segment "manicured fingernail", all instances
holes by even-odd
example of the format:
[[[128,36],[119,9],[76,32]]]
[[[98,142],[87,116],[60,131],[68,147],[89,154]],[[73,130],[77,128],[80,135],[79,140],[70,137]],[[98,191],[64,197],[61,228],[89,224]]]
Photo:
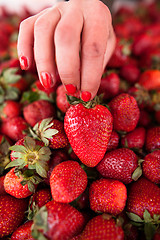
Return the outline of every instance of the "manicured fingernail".
[[[54,84],[51,74],[50,74],[47,72],[41,72],[40,76],[40,80],[42,84],[45,88],[51,88]]]
[[[91,98],[91,93],[87,91],[85,91],[81,93],[81,96],[82,100],[86,102],[90,100]]]
[[[20,62],[20,66],[22,70],[27,70],[28,68],[29,67],[27,58],[25,56],[21,56],[19,60]]]
[[[68,85],[65,85],[67,92],[71,94],[74,94],[76,91],[77,90],[75,86],[71,84],[66,84]]]

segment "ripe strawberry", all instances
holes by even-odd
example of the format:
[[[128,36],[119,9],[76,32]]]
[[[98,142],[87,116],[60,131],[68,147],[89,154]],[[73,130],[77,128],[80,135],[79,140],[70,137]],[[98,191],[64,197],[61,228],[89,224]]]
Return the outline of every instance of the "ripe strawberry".
[[[108,103],[110,110],[113,117],[113,126],[114,130],[119,131],[129,132],[133,130],[134,130],[137,125],[139,118],[140,112],[136,101],[135,98],[130,95],[126,93],[123,93],[115,97]]]
[[[156,70],[152,69],[154,70],[147,70],[142,73],[141,73],[138,83],[146,89],[149,90],[154,90],[158,89],[156,90],[160,89],[160,70]]]
[[[31,170],[17,171],[16,168],[12,168],[5,176],[4,183],[4,187],[6,192],[11,195],[17,198],[25,198],[31,195],[35,190],[35,189],[41,180],[41,179],[36,176],[34,176],[34,172]]]
[[[137,151],[138,150],[142,149],[144,145],[145,141],[145,139],[146,131],[144,127],[138,127],[136,128],[132,131],[124,135],[122,135],[121,139],[121,143],[122,147],[130,148]]]
[[[146,209],[149,212],[150,214],[152,218],[154,214],[156,215],[160,215],[160,203],[159,205],[160,199],[160,190],[158,186],[154,183],[150,181],[143,177],[142,177],[137,181],[132,183],[129,189],[127,201],[127,210],[129,213],[133,213],[137,215],[142,219],[144,219],[144,213]]]
[[[14,231],[15,231],[17,227],[21,224],[24,218],[25,214],[25,212],[27,209],[28,204],[28,200],[26,199],[18,199],[8,194],[4,195],[0,195],[0,217],[1,215],[0,222],[0,238],[1,238],[10,234]]]
[[[6,192],[4,188],[4,180],[5,176],[1,176],[0,179],[0,195],[6,194]]]
[[[24,107],[23,112],[24,117],[28,124],[29,124],[33,127],[36,123],[43,119],[51,117],[55,117],[55,106],[50,102],[46,100],[37,100]]]
[[[155,127],[151,127],[147,130],[146,135],[146,140],[145,145],[146,149],[148,152],[152,152],[152,151],[160,148],[160,127],[158,126],[153,126]]]
[[[13,117],[15,118],[8,119],[8,121],[2,123],[0,127],[0,129],[1,133],[2,133],[9,137],[11,140],[16,141],[17,141],[22,138],[26,136],[27,134],[28,129],[28,125],[24,118],[23,118],[19,116],[17,117]]]
[[[89,191],[89,195],[90,207],[93,211],[97,212],[108,213],[115,215],[116,215],[122,212],[125,206],[127,198],[127,190],[125,185],[121,182],[117,180],[111,179],[106,179],[102,178],[93,182],[90,186]]]
[[[107,178],[116,179],[126,184],[130,183],[133,179],[132,176],[133,172],[137,169],[138,165],[138,158],[136,154],[131,150],[127,148],[119,148],[105,154],[104,157],[101,162],[97,165],[97,169],[103,177]]]
[[[39,139],[45,143],[45,146],[49,146],[51,148],[55,149],[59,148],[63,148],[67,146],[69,144],[68,139],[64,130],[64,127],[63,122],[60,121],[56,119],[50,118],[45,118],[37,123],[33,128],[34,131],[38,138]]]
[[[20,116],[21,114],[21,104],[18,102],[11,100],[7,100],[7,102],[6,100],[0,108],[1,118],[2,121],[6,121],[10,118]]]
[[[36,215],[33,221],[34,221],[32,229],[32,236],[38,239],[42,236],[44,237],[44,236],[48,239],[52,239],[57,240],[61,239],[68,240],[77,235],[81,232],[84,226],[85,219],[84,218],[82,214],[76,209],[70,205],[65,203],[59,203],[52,200],[42,207]],[[42,225],[39,224],[39,221],[42,221]]]
[[[151,153],[147,154],[144,158],[144,162],[142,164],[143,174],[146,178],[155,183],[160,184],[160,150],[156,150]]]
[[[18,227],[13,233],[11,237],[11,240],[34,240],[34,239],[31,234],[31,227],[33,223],[33,221],[28,221]]]
[[[54,150],[54,151],[49,162],[49,170],[47,172],[47,178],[44,179],[45,182],[48,186],[50,183],[50,176],[54,167],[61,163],[61,162],[66,161],[70,159],[69,157],[64,150],[60,149],[56,150]]]
[[[73,150],[82,162],[84,164],[90,167],[94,167],[100,162],[104,155],[106,151],[111,134],[112,130],[112,120],[113,122],[112,116],[109,110],[105,107],[101,105],[94,103],[94,100],[86,103],[86,107],[81,103],[71,106],[67,111],[64,120],[64,128],[68,138],[71,146]],[[87,108],[87,105],[91,105],[89,104],[93,104],[93,108]]]
[[[70,106],[69,102],[67,100],[66,94],[68,94],[63,84],[59,85],[56,91],[56,103],[57,107],[61,110],[62,113],[65,113]],[[75,94],[71,94],[75,97],[79,98],[80,96],[80,91],[76,91],[76,93]]]
[[[81,240],[123,240],[124,238],[124,232],[121,226],[118,225],[114,219],[110,215],[106,214],[102,214],[94,217],[88,222],[79,238]]]
[[[59,202],[68,203],[73,201],[74,200],[83,193],[87,186],[87,175],[86,173],[79,164],[78,162],[69,160],[61,163],[56,166],[53,170],[50,177],[50,184],[52,196],[55,201]]]
[[[48,163],[50,159],[51,152],[49,148],[45,146],[43,142],[36,140],[33,139],[33,138],[26,136],[26,137],[16,142],[16,144],[11,147],[10,146],[11,154],[10,153],[11,162],[7,165],[8,169],[10,167],[16,167],[20,169],[26,168],[31,169],[36,171],[38,175],[42,177],[42,178],[46,178],[47,176],[48,167]]]
[[[138,125],[142,127],[147,128],[150,126],[151,126],[151,117],[149,112],[145,110],[140,110],[140,116],[139,120]]]
[[[158,66],[160,62],[160,47],[152,47],[150,48],[145,50],[145,51],[140,57],[139,64],[140,68],[147,69],[158,69]]]
[[[98,96],[99,95],[103,93],[103,99],[104,101],[114,97],[119,93],[120,78],[119,78],[118,74],[117,74],[113,72],[110,73],[106,71],[106,73],[104,77],[102,77],[100,85],[98,92]]]
[[[119,73],[121,77],[125,79],[125,80],[131,84],[133,84],[137,82],[138,82],[139,77],[140,75],[140,71],[137,65],[136,67],[135,64],[127,64],[123,66],[120,69],[120,73]]]
[[[117,132],[113,130],[111,134],[111,135],[107,148],[107,152],[111,151],[117,148],[119,144],[119,138],[120,138]]]

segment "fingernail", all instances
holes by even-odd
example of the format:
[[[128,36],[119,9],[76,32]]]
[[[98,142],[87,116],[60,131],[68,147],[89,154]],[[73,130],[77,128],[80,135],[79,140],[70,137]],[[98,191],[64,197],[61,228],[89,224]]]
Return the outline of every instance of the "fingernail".
[[[22,70],[27,70],[28,68],[29,67],[27,58],[25,56],[21,56],[19,60],[20,62],[20,66]]]
[[[91,98],[91,93],[87,91],[85,91],[81,93],[81,96],[82,100],[86,102],[90,100]]]
[[[47,72],[41,72],[40,76],[40,80],[42,84],[45,88],[51,88],[54,84],[51,74],[50,74]]]
[[[71,94],[74,94],[76,91],[77,90],[75,86],[71,84],[66,84],[68,85],[65,85],[67,92]]]

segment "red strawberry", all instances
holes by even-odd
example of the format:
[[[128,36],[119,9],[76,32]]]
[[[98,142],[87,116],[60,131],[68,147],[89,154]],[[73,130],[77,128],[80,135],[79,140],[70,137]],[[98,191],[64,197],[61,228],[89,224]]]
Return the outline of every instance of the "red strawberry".
[[[129,132],[135,129],[139,119],[140,112],[136,101],[135,98],[130,95],[126,93],[123,93],[115,97],[108,103],[110,110],[113,117],[113,126],[116,131],[120,131]]]
[[[5,134],[7,136],[14,141],[17,141],[22,138],[26,136],[27,134],[28,129],[28,125],[26,121],[21,117],[20,116],[12,118],[7,121],[2,123],[0,129],[1,133]]]
[[[107,73],[106,71],[106,75],[103,77],[102,77],[100,85],[98,92],[98,96],[99,95],[103,93],[103,99],[104,101],[117,95],[119,92],[120,79],[118,75],[119,74],[117,74],[113,72],[109,73],[109,72]]]
[[[142,127],[147,128],[151,125],[151,117],[149,112],[145,110],[140,110],[140,116],[139,120],[138,125]]]
[[[52,200],[45,205],[40,210],[36,215],[34,219],[34,221],[32,235],[34,237],[36,236],[38,240],[40,236],[44,236],[48,239],[52,239],[57,240],[61,239],[64,240],[68,240],[77,235],[81,232],[85,221],[83,215],[76,209],[68,204],[64,203],[59,203]],[[41,226],[40,227],[39,220],[43,221]]]
[[[102,178],[102,179],[94,181],[90,186],[89,191],[90,208],[94,211],[97,212],[102,212],[109,213],[115,215],[116,215],[122,212],[125,206],[127,198],[127,190],[125,185],[121,182],[117,180],[111,179],[106,179]]]
[[[33,223],[33,221],[28,221],[26,222],[17,228],[13,233],[11,237],[11,240],[34,240],[34,239],[31,234],[31,227]]]
[[[18,102],[12,100],[8,100],[4,102],[0,109],[1,116],[1,120],[3,121],[7,121],[9,118],[16,117],[21,115],[21,104]]]
[[[126,134],[127,135],[122,135],[121,139],[121,143],[122,147],[125,147],[137,150],[139,150],[143,148],[145,142],[145,138],[146,132],[145,128],[141,127],[138,127],[136,128],[132,131]]]
[[[64,128],[70,143],[73,150],[82,162],[84,164],[90,167],[93,167],[97,165],[103,157],[106,151],[111,134],[112,130],[112,116],[109,110],[105,107],[101,105],[97,104],[90,108],[85,107],[81,102],[79,104],[71,106],[67,111],[65,116],[64,123]],[[94,103],[94,99],[93,101],[86,103],[90,104]]]
[[[127,64],[123,66],[122,66],[120,70],[120,76],[126,80],[130,83],[133,84],[137,82],[138,82],[139,77],[140,73],[140,71],[138,67],[136,66],[134,65],[136,64]]]
[[[160,190],[158,186],[154,183],[150,181],[143,177],[137,181],[132,183],[129,189],[127,203],[127,211],[131,213],[133,213],[137,215],[142,219],[144,218],[144,213],[146,209],[150,214],[152,218],[154,214],[159,215],[160,215]]]
[[[140,57],[139,64],[140,68],[151,69],[155,68],[158,69],[157,66],[159,65],[160,61],[160,47],[152,47],[145,50],[145,51]]]
[[[152,151],[160,148],[160,128],[159,126],[156,126],[149,128],[146,133],[146,141],[145,143],[146,149],[149,153],[150,152]]]
[[[1,176],[0,179],[0,195],[6,194],[6,192],[4,188],[4,180],[5,176]]]
[[[111,151],[117,148],[119,144],[119,136],[117,132],[113,130],[111,134],[111,135],[107,148],[107,152]]]
[[[149,90],[154,90],[158,89],[156,90],[160,89],[160,70],[156,70],[152,69],[154,70],[147,70],[143,72],[140,76],[138,83],[146,89]]]
[[[121,226],[119,226],[116,222],[112,217],[112,216],[106,214],[102,214],[94,217],[88,222],[83,231],[79,239],[82,240],[123,240],[124,238],[124,232]]]
[[[48,163],[50,159],[51,152],[49,148],[45,146],[43,142],[36,140],[33,139],[33,138],[26,136],[26,137],[16,142],[16,144],[9,148],[12,150],[10,156],[12,162],[11,162],[7,165],[8,169],[10,167],[15,167],[15,166],[20,169],[26,168],[34,170],[38,173],[37,174],[43,178],[47,178]]]
[[[40,181],[40,179],[36,177],[32,174],[32,170],[18,171],[14,168],[12,168],[5,176],[4,183],[4,187],[6,192],[13,196],[17,198],[25,198],[31,195],[35,190],[36,186]]]
[[[125,183],[126,184],[130,183],[133,180],[132,177],[133,172],[137,169],[138,165],[138,158],[136,154],[131,150],[126,148],[119,148],[107,153],[106,153],[104,157],[101,162],[97,165],[97,169],[103,177],[107,178],[116,179]]]
[[[50,177],[50,184],[52,196],[55,201],[60,202],[68,203],[71,202],[77,198],[82,193],[83,193],[87,186],[87,175],[86,173],[79,164],[78,162],[69,160],[61,163],[56,166],[53,170]]]
[[[66,96],[67,92],[64,86],[65,85],[60,84],[62,85],[59,85],[56,91],[56,103],[57,107],[61,110],[61,112],[65,113],[70,106],[69,101],[68,103],[67,98]],[[80,96],[80,92],[78,91],[77,90],[75,94],[71,94],[75,97],[79,98]]]
[[[153,152],[148,154],[144,157],[144,162],[142,164],[143,171],[143,175],[151,181],[155,183],[160,184],[160,150],[157,150]]]
[[[63,122],[60,121],[56,119],[50,118],[45,118],[37,123],[34,127],[33,129],[39,139],[45,143],[45,146],[49,146],[51,148],[55,149],[59,148],[63,148],[67,146],[69,144],[68,139],[64,130],[64,127]]]
[[[50,102],[46,100],[37,100],[24,107],[23,112],[24,117],[27,122],[28,123],[33,127],[36,123],[43,119],[51,117],[55,117],[55,106]]]
[[[0,222],[0,238],[1,238],[10,234],[14,231],[15,231],[17,227],[21,224],[24,218],[25,214],[25,212],[27,209],[28,204],[28,200],[26,199],[18,199],[8,194],[4,195],[0,195],[0,217],[1,215]]]

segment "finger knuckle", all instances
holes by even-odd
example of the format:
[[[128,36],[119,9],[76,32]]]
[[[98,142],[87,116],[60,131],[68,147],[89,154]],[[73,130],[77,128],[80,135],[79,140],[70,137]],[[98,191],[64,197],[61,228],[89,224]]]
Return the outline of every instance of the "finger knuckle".
[[[101,45],[100,43],[93,41],[94,42],[84,44],[83,47],[83,56],[87,58],[98,58],[104,55],[104,49]]]
[[[74,39],[73,35],[74,31],[72,26],[68,24],[66,24],[62,23],[64,24],[59,24],[56,29],[56,36],[57,40],[61,42],[61,44],[68,45],[66,44],[70,44],[72,43]]]

